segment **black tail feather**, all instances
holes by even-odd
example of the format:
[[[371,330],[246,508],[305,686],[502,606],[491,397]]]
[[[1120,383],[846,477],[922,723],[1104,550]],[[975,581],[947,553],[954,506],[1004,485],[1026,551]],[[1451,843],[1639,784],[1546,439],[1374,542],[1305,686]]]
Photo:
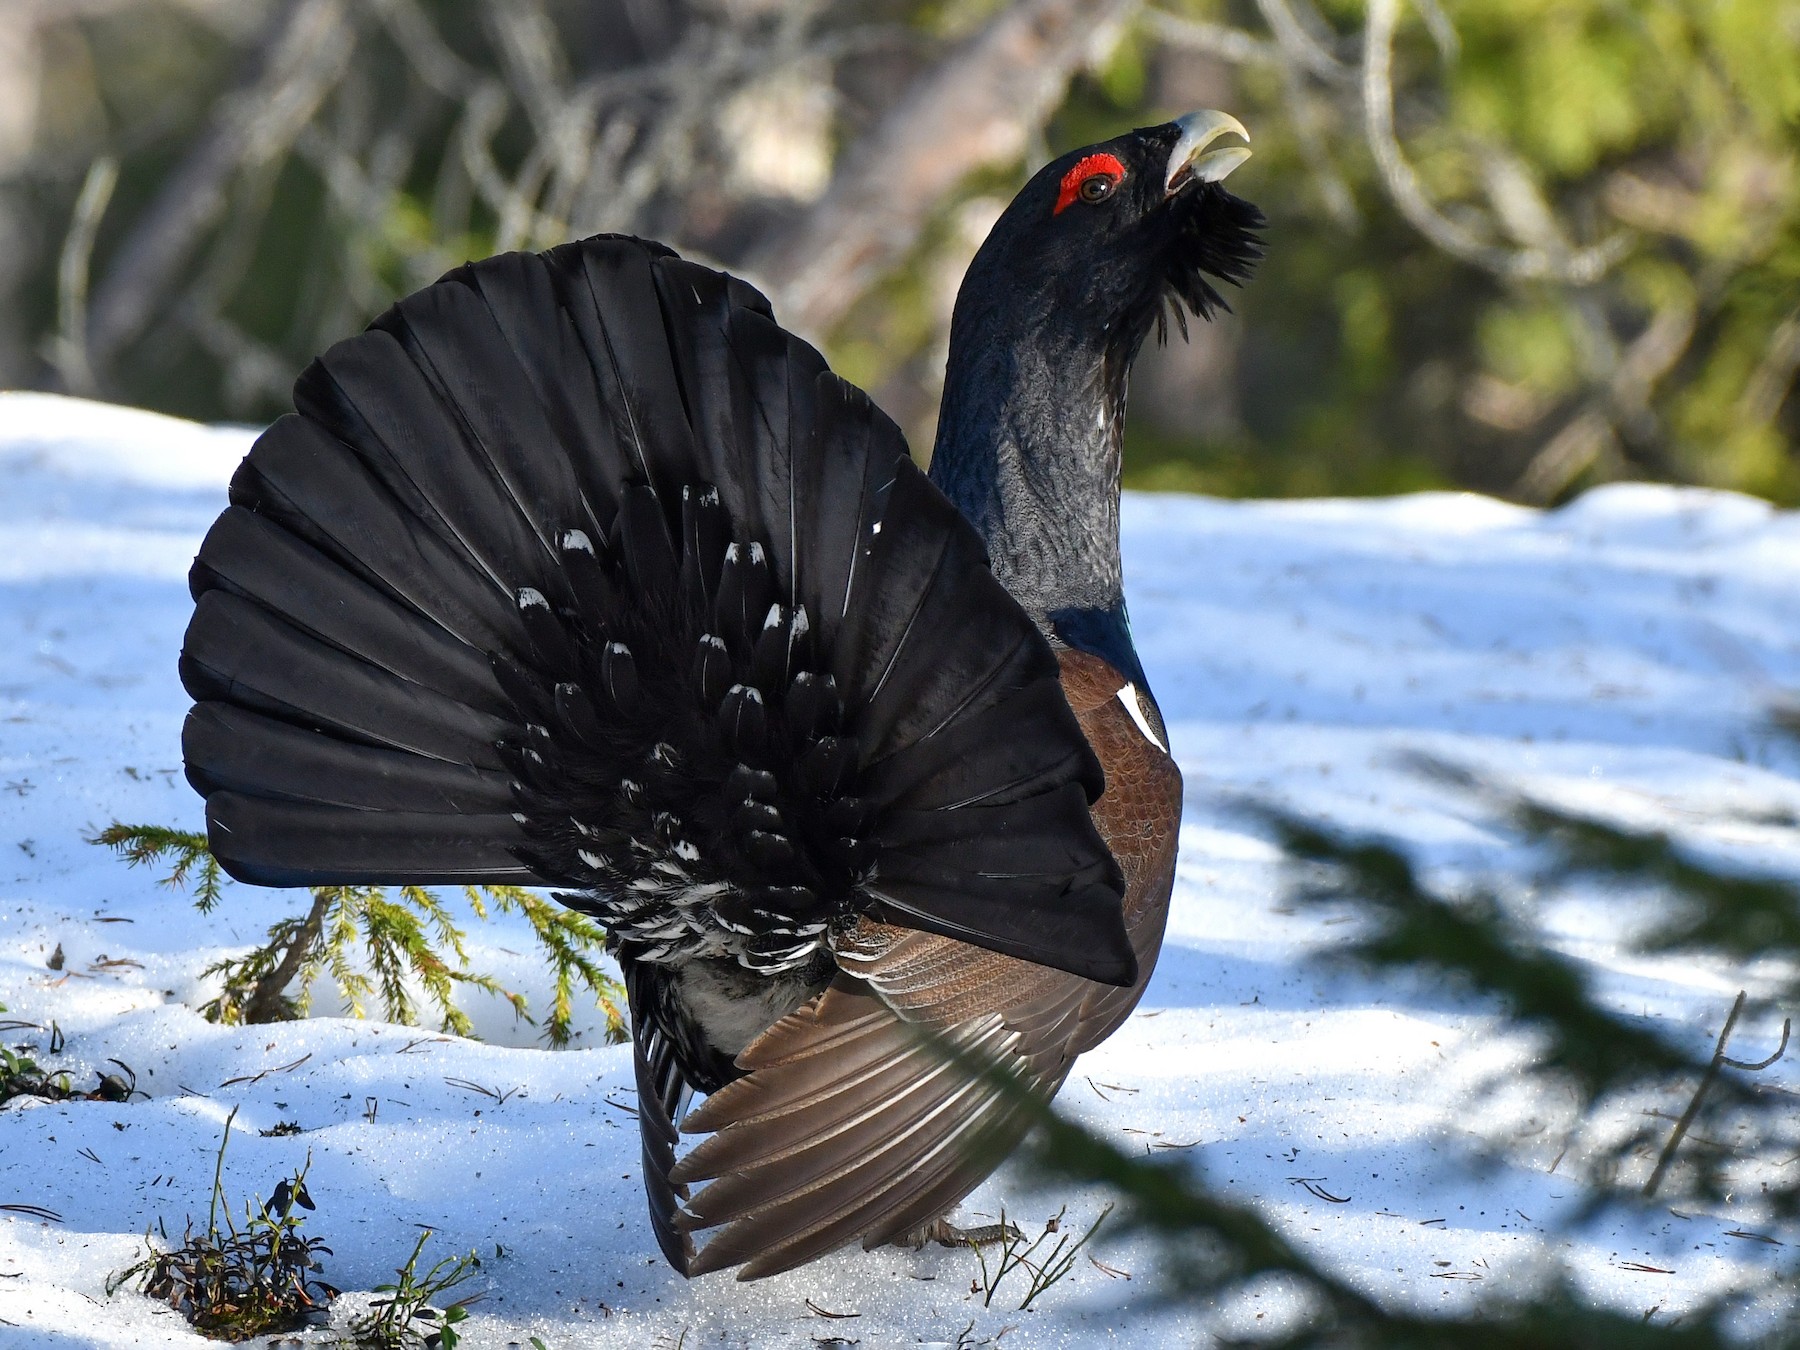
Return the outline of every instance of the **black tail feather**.
[[[237,879],[265,886],[487,884],[536,884],[538,878],[516,856],[524,841],[521,829],[510,815],[442,811],[418,812],[347,810],[335,806],[216,791],[207,801],[208,836],[215,858]]]
[[[192,583],[198,595],[215,588],[253,600],[318,639],[405,679],[497,716],[511,711],[482,655],[438,625],[421,623],[417,612],[346,570],[343,566],[267,518],[239,507],[231,507],[216,521]]]
[[[661,1250],[673,1269],[684,1276],[690,1274],[696,1254],[692,1236],[680,1221],[682,1209],[689,1197],[689,1187],[671,1180],[681,1121],[694,1090],[685,1078],[676,1046],[653,1006],[657,992],[650,987],[653,972],[628,960],[622,963],[634,1025],[643,1029],[633,1043],[643,1177],[652,1229]]]
[[[519,642],[521,629],[512,594],[499,587],[459,542],[445,539],[420,516],[410,511],[337,440],[299,416],[280,418],[258,441],[232,481],[232,503],[264,516],[313,545],[351,572],[407,602],[426,621],[479,652],[510,649]],[[203,543],[198,562],[219,572],[224,569],[214,560],[227,550]]]
[[[197,699],[229,702],[351,741],[408,751],[427,758],[491,769],[502,767],[492,747],[512,730],[511,722],[402,679],[313,638],[259,606],[221,589],[202,594],[186,636],[181,669],[184,685]]]
[[[228,703],[204,702],[194,706],[183,728],[183,750],[189,782],[204,795],[225,791],[367,811],[463,814],[504,814],[513,808],[509,774],[399,751],[353,743],[325,733],[303,729]]]
[[[1085,811],[1101,773],[1064,698],[1051,648],[989,572],[977,535],[912,464],[895,426],[775,321],[749,286],[633,240],[601,238],[462,267],[316,361],[296,385],[298,412],[265,432],[233,483],[233,506],[209,534],[191,577],[198,602],[181,669],[198,707],[186,732],[191,781],[208,796],[214,848],[233,874],[269,884],[512,879],[573,887],[650,961],[667,958],[671,914],[703,898],[753,968],[787,968],[863,912],[1117,983],[1133,977],[1116,869]]]

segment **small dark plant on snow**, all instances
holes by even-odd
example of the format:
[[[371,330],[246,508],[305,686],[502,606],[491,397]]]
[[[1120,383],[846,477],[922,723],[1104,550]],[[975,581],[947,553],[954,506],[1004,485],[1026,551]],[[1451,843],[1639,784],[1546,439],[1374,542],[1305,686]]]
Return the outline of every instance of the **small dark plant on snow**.
[[[350,1322],[351,1344],[359,1350],[410,1350],[421,1345],[427,1350],[454,1350],[461,1338],[456,1326],[467,1318],[466,1300],[457,1301],[440,1310],[430,1301],[471,1278],[480,1269],[480,1262],[473,1251],[440,1259],[421,1273],[417,1265],[432,1231],[423,1231],[406,1263],[396,1270],[397,1282],[375,1286],[375,1292],[381,1296],[374,1300],[367,1313]]]
[[[0,1106],[21,1096],[53,1101],[75,1100],[125,1102],[138,1094],[136,1073],[117,1058],[107,1061],[120,1069],[119,1073],[96,1073],[97,1082],[92,1089],[78,1090],[68,1072],[42,1068],[31,1055],[36,1045],[8,1046],[0,1043]],[[0,1031],[23,1028],[42,1030],[38,1024],[18,1021],[0,1021]],[[59,1036],[53,1024],[51,1054],[59,1051]]]
[[[245,1204],[242,1227],[234,1220],[222,1186],[223,1159],[237,1110],[227,1118],[218,1153],[206,1229],[197,1234],[189,1224],[179,1248],[156,1252],[107,1280],[108,1296],[134,1283],[148,1296],[168,1303],[206,1336],[238,1342],[254,1336],[293,1329],[324,1311],[338,1291],[315,1277],[319,1255],[331,1252],[321,1239],[302,1235],[303,1212],[316,1209],[305,1184],[311,1156],[292,1176],[280,1182],[267,1200]]]
[[[362,1016],[374,998],[388,1020],[409,1025],[418,1019],[407,981],[414,978],[435,1007],[444,1030],[465,1036],[472,1028],[453,998],[459,984],[504,996],[519,1016],[531,1020],[524,997],[501,988],[495,977],[470,970],[462,932],[442,900],[424,887],[330,886],[312,888],[309,911],[271,926],[266,941],[241,956],[221,960],[202,974],[221,979],[220,993],[200,1009],[209,1020],[234,1025],[286,1020],[305,1015],[314,979],[329,970],[349,1000],[351,1015]],[[513,885],[463,887],[468,905],[484,920],[492,909],[519,913],[529,924],[553,971],[553,994],[543,1023],[545,1040],[560,1047],[570,1040],[576,985],[588,988],[605,1014],[608,1041],[626,1040],[623,987],[598,964],[605,940],[603,930],[590,919]],[[164,885],[192,888],[197,908],[210,913],[220,901],[226,880],[203,835],[171,828],[114,823],[92,837],[134,865],[168,864]]]
[[[990,1307],[1002,1283],[1016,1270],[1026,1271],[1029,1283],[1018,1310],[1029,1310],[1034,1301],[1069,1274],[1083,1248],[1093,1238],[1115,1206],[1108,1204],[1079,1238],[1063,1227],[1064,1209],[1047,1221],[1038,1237],[1028,1241],[1023,1233],[1009,1224],[1003,1211],[999,1226],[1002,1236],[997,1260],[991,1267],[978,1241],[969,1242],[980,1268],[980,1277],[971,1283],[971,1294],[982,1293],[984,1307]]]

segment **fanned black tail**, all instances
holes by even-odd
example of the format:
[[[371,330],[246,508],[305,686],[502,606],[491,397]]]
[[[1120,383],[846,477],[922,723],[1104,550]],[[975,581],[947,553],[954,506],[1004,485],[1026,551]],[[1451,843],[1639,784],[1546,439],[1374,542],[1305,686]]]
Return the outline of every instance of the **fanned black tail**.
[[[645,959],[732,954],[752,969],[788,969],[858,914],[938,933],[1114,984],[1136,974],[1120,915],[1120,874],[1087,816],[1102,776],[1063,697],[1051,648],[989,572],[978,536],[910,463],[900,432],[811,348],[775,325],[765,299],[744,283],[635,240],[605,237],[467,266],[411,297],[312,365],[296,384],[296,409],[258,439],[197,559],[181,676],[197,703],[184,734],[189,781],[206,796],[213,851],[232,875],[259,884],[504,881],[567,887]]]

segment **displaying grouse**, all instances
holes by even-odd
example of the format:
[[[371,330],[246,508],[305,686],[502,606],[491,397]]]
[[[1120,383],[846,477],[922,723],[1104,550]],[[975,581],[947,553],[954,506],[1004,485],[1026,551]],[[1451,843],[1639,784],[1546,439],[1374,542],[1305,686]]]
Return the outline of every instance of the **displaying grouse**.
[[[976,256],[955,306],[945,393],[929,478],[913,466],[898,428],[774,317],[752,287],[641,240],[605,236],[460,267],[324,354],[296,382],[295,409],[258,438],[196,560],[181,675],[196,703],[183,733],[188,779],[206,799],[210,846],[229,874],[257,885],[492,883],[543,885],[604,924],[629,990],[648,1206],[661,1251],[685,1275],[741,1265],[740,1279],[781,1272],[853,1240],[872,1245],[925,1232],[982,1180],[1026,1128],[1017,1097],[944,1054],[1006,1067],[1043,1100],[1134,1007],[1157,960],[1173,878],[1181,782],[1127,628],[1119,554],[1120,443],[1129,366],[1152,327],[1222,303],[1209,278],[1240,282],[1254,265],[1261,214],[1219,184],[1250,152],[1214,143],[1241,125],[1205,111],[1061,157],[1026,184]],[[677,1156],[681,1133],[710,1136]]]

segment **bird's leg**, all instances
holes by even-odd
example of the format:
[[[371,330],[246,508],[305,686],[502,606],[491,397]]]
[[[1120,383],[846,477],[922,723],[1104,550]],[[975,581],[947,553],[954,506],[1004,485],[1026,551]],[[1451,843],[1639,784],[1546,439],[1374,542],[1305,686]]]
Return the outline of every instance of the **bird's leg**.
[[[947,1247],[982,1246],[1009,1241],[1023,1240],[1024,1235],[1021,1230],[1009,1222],[993,1223],[963,1228],[950,1223],[948,1218],[941,1217],[893,1240],[892,1245],[918,1251],[931,1241]]]

